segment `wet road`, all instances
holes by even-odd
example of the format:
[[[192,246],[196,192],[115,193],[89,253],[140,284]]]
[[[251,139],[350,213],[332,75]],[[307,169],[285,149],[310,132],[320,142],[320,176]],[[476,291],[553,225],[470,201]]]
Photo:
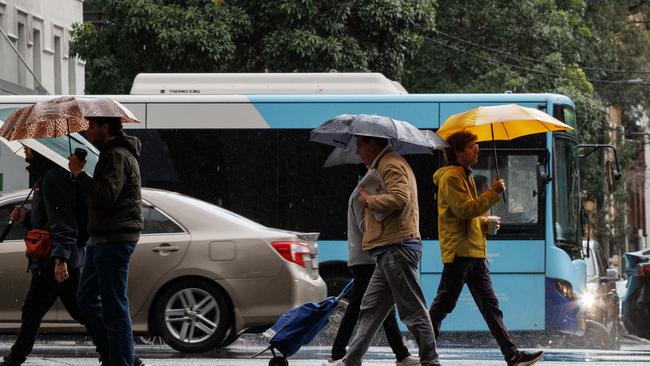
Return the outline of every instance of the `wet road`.
[[[249,359],[253,354],[261,350],[261,347],[236,346],[217,352],[211,352],[199,355],[182,355],[166,346],[150,346],[138,345],[137,351],[148,365],[155,366],[163,365],[176,366],[267,366],[271,352],[264,353],[259,359]],[[557,350],[548,350],[546,356],[538,365],[566,365],[573,366],[582,365],[615,366],[628,365],[632,366],[643,365],[650,365],[650,345],[639,345],[632,348],[627,347],[620,351],[580,350],[567,349]],[[34,353],[24,365],[29,366],[55,366],[65,365],[84,366],[97,365],[97,359],[93,357],[93,348],[88,345],[78,345],[73,342],[54,342],[50,344],[38,344],[35,348]],[[489,348],[439,348],[442,364],[448,366],[488,366],[505,365],[498,350]],[[307,347],[303,348],[288,361],[291,366],[320,366],[322,361],[328,357],[329,347]],[[363,365],[383,366],[396,365],[389,347],[372,347]],[[0,343],[0,353],[5,354],[10,349],[11,343]]]

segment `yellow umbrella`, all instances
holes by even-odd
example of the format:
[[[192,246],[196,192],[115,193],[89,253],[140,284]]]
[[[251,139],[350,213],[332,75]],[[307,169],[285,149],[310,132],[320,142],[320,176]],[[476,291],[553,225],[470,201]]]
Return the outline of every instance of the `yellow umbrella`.
[[[478,136],[477,141],[502,140],[509,140],[519,137],[532,134],[573,129],[572,127],[537,109],[524,107],[516,104],[508,104],[508,105],[486,106],[477,107],[468,111],[450,116],[436,133],[445,139],[456,132],[467,130]]]
[[[507,105],[485,106],[478,107],[462,113],[451,115],[436,133],[445,140],[454,133],[462,131],[468,131],[478,136],[476,141],[493,141],[493,148],[496,172],[499,177],[495,140],[509,140],[519,137],[533,134],[557,131],[572,130],[572,127],[537,109],[525,107],[515,104],[507,104]]]

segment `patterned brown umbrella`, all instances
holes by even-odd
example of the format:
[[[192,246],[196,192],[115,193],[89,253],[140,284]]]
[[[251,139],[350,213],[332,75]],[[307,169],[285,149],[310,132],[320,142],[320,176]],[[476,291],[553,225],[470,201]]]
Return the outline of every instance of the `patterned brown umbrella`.
[[[96,98],[64,96],[18,109],[7,118],[0,129],[0,136],[8,140],[19,140],[23,139],[57,137],[88,129],[88,122],[85,117],[119,117],[123,123],[140,123],[133,114],[123,105],[108,98]]]

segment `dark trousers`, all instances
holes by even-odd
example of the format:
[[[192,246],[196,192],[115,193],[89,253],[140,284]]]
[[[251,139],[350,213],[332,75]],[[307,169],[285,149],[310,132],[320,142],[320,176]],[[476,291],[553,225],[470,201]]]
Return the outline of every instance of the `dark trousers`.
[[[106,350],[101,356],[104,365],[119,366],[134,366],[134,345],[127,293],[129,260],[137,243],[133,242],[118,242],[106,243],[87,247],[86,260],[81,277],[77,298],[86,320],[86,329],[96,341],[98,348]]]
[[[53,305],[58,297],[60,298],[69,314],[77,321],[83,324],[83,318],[75,297],[79,281],[80,269],[68,269],[70,278],[60,283],[56,282],[53,268],[49,268],[41,273],[37,273],[32,274],[31,283],[22,307],[21,318],[21,326],[14,344],[11,348],[11,356],[18,361],[23,362],[32,350],[43,318]]]
[[[476,304],[488,326],[492,335],[496,340],[504,356],[510,357],[517,351],[503,322],[503,314],[499,308],[498,300],[494,292],[490,277],[489,268],[486,259],[478,258],[456,257],[453,263],[444,264],[443,270],[436,297],[433,302],[429,312],[436,337],[439,336],[442,321],[455,307],[462,290],[464,283],[467,285]]]
[[[366,265],[354,265],[349,268],[354,280],[352,288],[348,296],[349,302],[344,315],[341,321],[332,349],[332,359],[337,360],[343,358],[346,354],[346,348],[356,325],[359,315],[362,298],[367,288],[375,268],[375,264],[368,264]],[[411,355],[403,342],[396,318],[396,313],[394,307],[383,322],[383,327],[389,344],[398,361],[401,361]]]

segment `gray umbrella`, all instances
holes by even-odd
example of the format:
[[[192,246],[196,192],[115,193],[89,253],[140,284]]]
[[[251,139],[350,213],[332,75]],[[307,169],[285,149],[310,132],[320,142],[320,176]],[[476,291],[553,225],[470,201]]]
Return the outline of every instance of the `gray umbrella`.
[[[323,165],[323,168],[344,165],[355,165],[363,163],[360,158],[356,153],[356,151],[342,149],[337,147],[329,154]]]
[[[363,114],[355,115],[343,114],[330,119],[317,128],[311,131],[311,141],[322,143],[352,151],[356,151],[356,140],[353,136],[369,136],[389,139],[391,144],[395,150],[402,154],[430,154],[436,149],[441,149],[448,146],[446,142],[434,133],[426,133],[418,129],[410,123],[393,119],[389,117]]]

